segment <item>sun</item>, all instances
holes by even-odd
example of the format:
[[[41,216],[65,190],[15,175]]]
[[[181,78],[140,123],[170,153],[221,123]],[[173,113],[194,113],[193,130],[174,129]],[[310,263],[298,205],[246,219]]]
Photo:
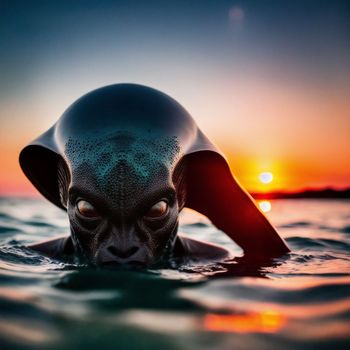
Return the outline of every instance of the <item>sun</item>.
[[[271,183],[273,180],[273,174],[270,172],[263,172],[259,174],[259,179],[261,183],[266,184]]]

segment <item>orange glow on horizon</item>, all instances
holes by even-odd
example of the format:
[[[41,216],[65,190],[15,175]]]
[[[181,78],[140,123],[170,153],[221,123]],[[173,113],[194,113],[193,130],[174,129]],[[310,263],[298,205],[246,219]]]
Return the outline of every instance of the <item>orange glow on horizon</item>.
[[[203,328],[208,331],[221,332],[251,333],[255,332],[266,333],[274,333],[281,329],[286,323],[286,317],[276,311],[268,310],[270,311],[263,311],[259,313],[235,314],[226,315],[216,314],[206,314],[203,321]]]
[[[303,190],[307,188],[319,188],[332,187],[342,189],[350,187],[350,173],[346,168],[346,161],[337,163],[337,167],[329,165],[328,159],[323,162],[312,163],[311,161],[302,159],[296,159],[289,156],[283,159],[272,156],[267,160],[267,156],[262,157],[258,154],[254,155],[249,155],[242,151],[236,154],[232,153],[232,148],[225,144],[221,148],[227,157],[230,167],[232,173],[243,187],[250,192],[260,192],[265,193],[276,191],[283,191],[290,192]],[[268,183],[262,183],[259,178],[259,175],[264,172],[271,172],[273,175],[273,180]]]

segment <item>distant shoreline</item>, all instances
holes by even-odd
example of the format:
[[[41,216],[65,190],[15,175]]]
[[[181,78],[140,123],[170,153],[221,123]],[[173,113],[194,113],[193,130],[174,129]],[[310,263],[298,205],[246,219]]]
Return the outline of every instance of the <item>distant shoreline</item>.
[[[283,191],[265,192],[267,193],[259,192],[252,192],[250,193],[254,199],[295,199],[308,198],[323,199],[321,198],[329,199],[333,198],[335,199],[350,198],[350,188],[339,190],[331,188],[327,188],[323,189],[306,189],[302,191],[291,192]]]

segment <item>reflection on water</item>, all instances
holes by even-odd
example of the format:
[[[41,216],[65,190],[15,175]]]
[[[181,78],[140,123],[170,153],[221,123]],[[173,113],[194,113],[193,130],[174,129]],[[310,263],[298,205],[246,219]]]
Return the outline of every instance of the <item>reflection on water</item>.
[[[68,223],[64,213],[42,200],[3,198],[0,203],[0,349],[94,349],[98,348],[137,349],[220,349],[348,349],[350,340],[349,330],[350,324],[350,200],[275,200],[267,202],[274,207],[267,214],[292,249],[291,255],[272,261],[257,261],[253,263],[242,258],[215,264],[188,264],[172,268],[145,271],[111,270],[74,265],[43,257],[24,247],[27,244],[67,233]],[[226,246],[237,256],[241,256],[241,250],[205,218],[191,211],[186,211],[182,217],[181,231],[195,238],[207,240]]]
[[[259,201],[258,204],[261,210],[266,213],[270,211],[271,211],[272,208],[271,203],[271,202],[267,200],[262,200],[264,201]]]
[[[281,329],[286,322],[285,316],[276,311],[268,310],[259,312],[234,315],[207,314],[204,318],[204,329],[210,331],[224,332],[253,333],[274,333]]]

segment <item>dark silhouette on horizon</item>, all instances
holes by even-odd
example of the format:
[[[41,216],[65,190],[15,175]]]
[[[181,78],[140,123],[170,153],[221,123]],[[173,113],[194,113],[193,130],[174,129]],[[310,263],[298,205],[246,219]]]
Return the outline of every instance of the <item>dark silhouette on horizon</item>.
[[[345,189],[335,189],[331,187],[328,187],[320,189],[309,188],[304,190],[292,192],[284,191],[261,192],[251,192],[252,197],[257,200],[262,199],[299,199],[308,198],[313,199],[311,198],[318,199],[350,199],[350,187]]]

